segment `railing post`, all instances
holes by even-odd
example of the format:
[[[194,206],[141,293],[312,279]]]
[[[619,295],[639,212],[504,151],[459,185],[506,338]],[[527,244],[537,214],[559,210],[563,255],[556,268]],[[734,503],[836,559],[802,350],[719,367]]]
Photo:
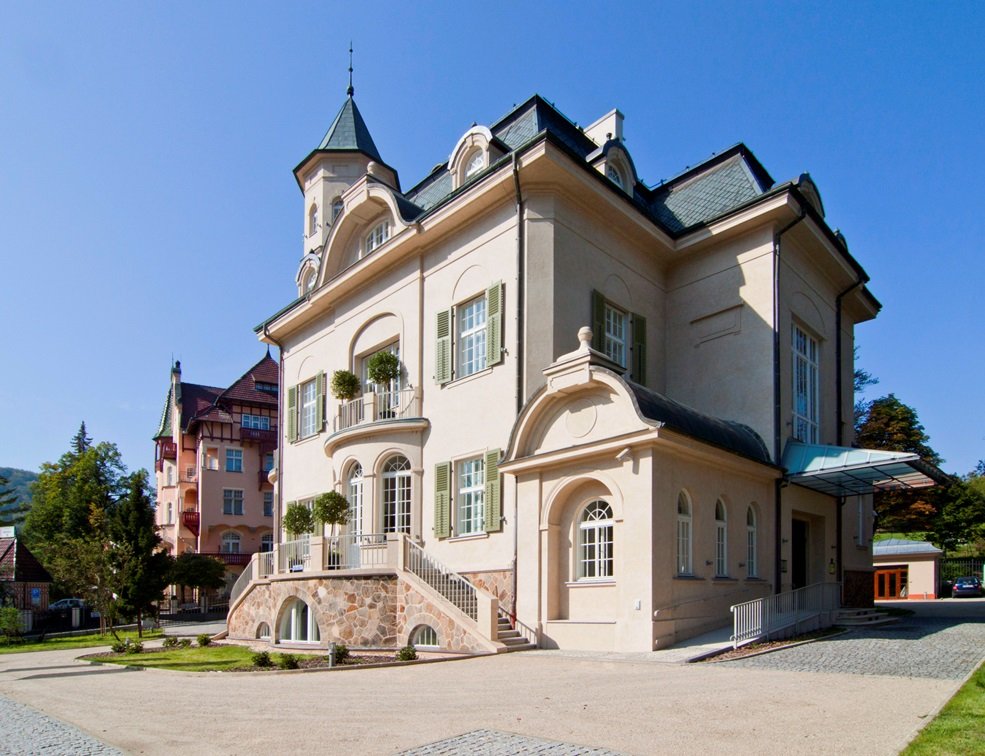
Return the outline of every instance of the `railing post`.
[[[498,632],[498,613],[499,603],[496,597],[477,594],[477,623],[479,631],[486,638],[493,641],[497,640]]]
[[[280,543],[274,543],[273,548],[273,573],[277,573],[282,572],[281,560],[280,556],[281,552]]]
[[[254,553],[251,558],[249,569],[251,576],[251,580],[258,580],[260,577],[260,553]]]

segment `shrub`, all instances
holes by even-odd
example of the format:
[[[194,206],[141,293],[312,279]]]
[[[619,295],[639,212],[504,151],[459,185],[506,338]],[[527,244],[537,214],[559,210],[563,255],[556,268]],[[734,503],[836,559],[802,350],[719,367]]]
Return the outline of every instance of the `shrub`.
[[[389,351],[381,351],[371,356],[367,363],[367,373],[370,380],[375,384],[384,386],[389,383],[400,375],[400,365],[398,357]]]
[[[180,638],[179,643],[180,647],[186,649],[192,646],[192,642],[190,638]]]
[[[335,649],[333,663],[335,665],[343,664],[350,654],[349,650],[345,644],[336,644]]]
[[[315,519],[325,524],[332,525],[345,525],[349,519],[350,505],[347,499],[337,491],[329,491],[318,496],[315,500],[312,507],[312,513]]]
[[[268,651],[260,651],[252,654],[251,659],[254,666],[261,668],[268,668],[272,666],[272,662],[270,654]]]
[[[293,536],[297,536],[312,532],[314,528],[314,518],[310,509],[302,503],[294,503],[289,506],[282,519],[282,524],[285,530]]]
[[[333,372],[331,380],[331,392],[334,398],[344,401],[352,400],[358,393],[360,389],[360,380],[355,374],[347,370],[337,370]]]
[[[142,642],[131,642],[129,638],[126,644],[125,651],[128,654],[140,654],[143,650],[143,646]]]
[[[277,661],[279,666],[283,669],[297,669],[300,665],[300,660],[297,654],[286,653],[280,655]]]
[[[163,648],[168,649],[174,649],[178,648],[180,644],[178,638],[174,636],[166,636],[163,642]]]
[[[111,649],[113,653],[121,654],[126,652],[128,646],[127,641],[123,640],[115,640],[111,645]]]
[[[397,659],[400,661],[412,661],[417,659],[417,653],[413,644],[409,644],[404,647],[400,648],[397,653]]]
[[[6,645],[17,640],[20,635],[20,617],[19,612],[15,606],[2,606],[0,609],[0,644]]]
[[[210,645],[212,640],[211,636],[206,633],[202,633],[197,635],[197,643],[199,647],[205,647]]]

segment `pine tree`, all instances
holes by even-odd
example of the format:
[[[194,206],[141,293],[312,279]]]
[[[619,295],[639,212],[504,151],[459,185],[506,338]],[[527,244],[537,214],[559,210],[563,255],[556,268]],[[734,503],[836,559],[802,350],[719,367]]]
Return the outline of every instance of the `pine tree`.
[[[92,446],[92,439],[87,434],[85,422],[82,420],[79,430],[73,438],[71,444],[71,450],[77,457],[82,455]]]
[[[9,480],[0,474],[0,526],[5,526],[19,523],[23,518],[23,516],[27,510],[27,506],[24,502],[19,502],[16,492],[9,487]]]

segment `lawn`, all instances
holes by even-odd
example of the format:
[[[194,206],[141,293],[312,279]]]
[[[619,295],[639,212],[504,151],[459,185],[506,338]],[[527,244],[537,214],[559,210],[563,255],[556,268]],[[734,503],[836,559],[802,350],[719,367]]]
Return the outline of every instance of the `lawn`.
[[[205,647],[192,647],[184,649],[156,649],[144,651],[138,654],[116,654],[97,657],[92,660],[131,666],[194,672],[245,670],[253,668],[251,649],[245,647],[232,645],[212,645]]]
[[[973,754],[985,754],[985,664],[982,664],[968,681],[954,696],[935,719],[923,729],[912,743],[902,752],[902,756],[969,756]]]
[[[0,645],[0,654],[18,653],[67,649],[87,648],[111,645],[115,639],[112,634],[101,635],[97,633],[83,635],[50,637],[40,642],[15,643],[8,645]],[[143,633],[143,640],[158,638],[162,636],[162,632],[158,630],[148,630]],[[137,638],[137,631],[118,631],[119,638]]]

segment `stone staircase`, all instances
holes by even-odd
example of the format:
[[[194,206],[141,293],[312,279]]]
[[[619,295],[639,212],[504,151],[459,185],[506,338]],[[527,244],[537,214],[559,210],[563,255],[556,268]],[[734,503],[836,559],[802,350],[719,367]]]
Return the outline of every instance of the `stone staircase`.
[[[505,646],[507,652],[527,650],[536,648],[535,644],[531,643],[524,638],[519,631],[513,628],[508,617],[501,614],[498,618],[497,631],[497,640]]]
[[[888,624],[896,622],[898,618],[894,617],[883,611],[872,608],[842,608],[836,614],[834,620],[835,625],[846,627],[870,627]]]

